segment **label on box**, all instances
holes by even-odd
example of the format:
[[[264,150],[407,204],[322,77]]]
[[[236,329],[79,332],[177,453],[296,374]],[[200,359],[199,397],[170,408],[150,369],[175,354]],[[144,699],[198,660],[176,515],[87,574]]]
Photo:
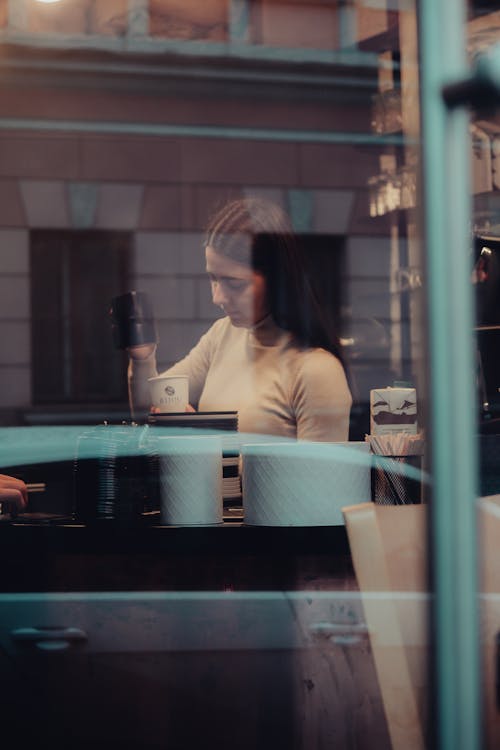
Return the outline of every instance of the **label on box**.
[[[409,434],[417,434],[417,407],[416,392],[415,388],[391,387],[370,390],[370,430],[372,435],[402,432]]]

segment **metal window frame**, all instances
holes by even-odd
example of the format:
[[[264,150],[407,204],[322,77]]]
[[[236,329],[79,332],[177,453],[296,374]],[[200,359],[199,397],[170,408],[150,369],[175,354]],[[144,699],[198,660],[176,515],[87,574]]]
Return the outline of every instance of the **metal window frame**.
[[[478,479],[474,369],[473,299],[470,272],[471,213],[468,136],[468,114],[464,108],[447,109],[442,94],[443,86],[464,76],[467,71],[465,35],[466,11],[464,0],[421,0],[419,7],[421,71],[421,97],[424,234],[428,282],[429,353],[430,357],[429,385],[431,409],[430,422],[432,442],[433,486],[430,529],[432,584],[435,593],[432,620],[436,712],[435,745],[444,750],[477,750],[480,746],[479,635],[477,610],[476,505]]]

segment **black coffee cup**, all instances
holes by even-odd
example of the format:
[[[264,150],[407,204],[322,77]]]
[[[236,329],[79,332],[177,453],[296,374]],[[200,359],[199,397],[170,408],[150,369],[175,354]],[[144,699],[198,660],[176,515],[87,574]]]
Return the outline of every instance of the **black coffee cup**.
[[[151,302],[148,295],[144,292],[138,291],[131,291],[113,298],[109,312],[111,322],[113,341],[115,348],[120,349],[148,344],[157,344],[159,339]]]

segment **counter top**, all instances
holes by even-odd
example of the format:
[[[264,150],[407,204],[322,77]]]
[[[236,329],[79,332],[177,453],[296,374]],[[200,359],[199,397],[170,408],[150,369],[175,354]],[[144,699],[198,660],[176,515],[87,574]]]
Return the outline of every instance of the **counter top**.
[[[99,521],[89,525],[73,522],[62,523],[15,521],[0,524],[0,536],[3,544],[28,542],[40,545],[50,544],[52,549],[91,552],[96,551],[107,552],[125,550],[129,552],[158,551],[165,553],[185,554],[197,549],[240,552],[241,553],[275,551],[277,546],[282,553],[302,554],[325,552],[332,554],[348,552],[347,538],[344,526],[299,527],[251,526],[239,521],[231,521],[216,525],[170,526],[155,523],[121,524],[115,521]]]

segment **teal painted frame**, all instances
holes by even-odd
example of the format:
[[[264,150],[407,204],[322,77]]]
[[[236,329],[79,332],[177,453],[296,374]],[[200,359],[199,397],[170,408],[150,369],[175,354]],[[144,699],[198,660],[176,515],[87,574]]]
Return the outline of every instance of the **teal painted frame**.
[[[431,451],[433,468],[433,492],[430,535],[434,601],[432,627],[435,648],[436,744],[441,750],[477,750],[480,746],[479,647],[475,510],[478,482],[476,395],[474,381],[474,323],[470,260],[471,234],[471,212],[469,164],[468,114],[464,109],[447,110],[442,95],[442,86],[464,77],[467,72],[465,35],[466,13],[464,0],[420,0],[421,101],[424,231],[428,285],[429,344],[430,354]]]

